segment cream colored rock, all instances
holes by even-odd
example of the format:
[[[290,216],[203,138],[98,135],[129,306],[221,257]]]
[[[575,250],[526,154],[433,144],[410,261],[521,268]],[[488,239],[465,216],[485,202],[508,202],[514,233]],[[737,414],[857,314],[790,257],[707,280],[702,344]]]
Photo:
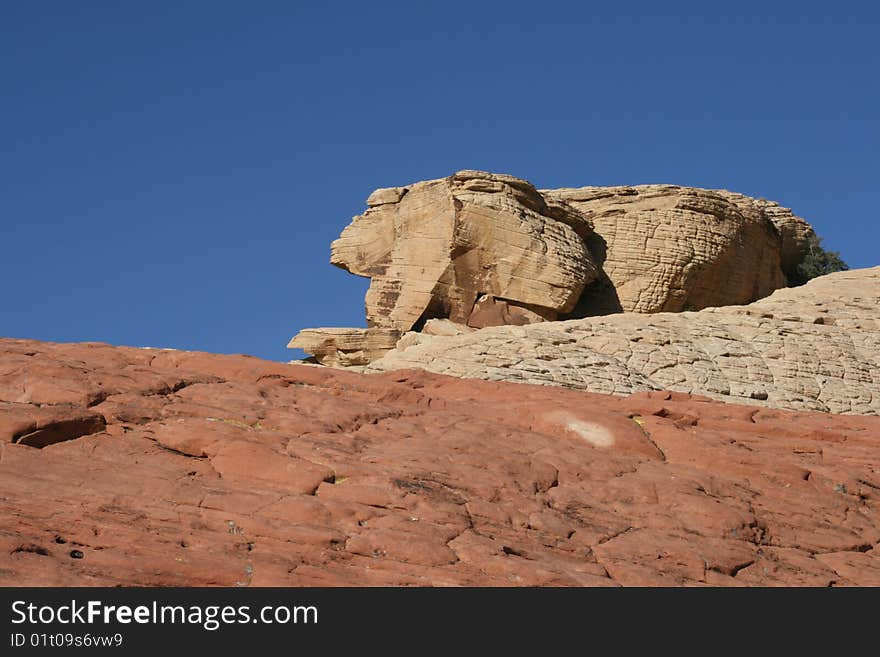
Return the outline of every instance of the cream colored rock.
[[[408,190],[406,187],[395,187],[391,188],[381,188],[374,191],[368,198],[366,203],[368,207],[376,207],[381,205],[398,203],[403,196]]]
[[[387,329],[337,328],[315,328],[302,330],[287,344],[288,348],[298,348],[310,354],[319,364],[337,367],[349,367],[362,366],[380,357],[395,347],[402,333]]]
[[[585,286],[598,276],[598,270],[583,240],[593,233],[590,223],[575,209],[559,198],[548,203],[530,183],[510,176],[463,170],[447,178],[417,183],[407,187],[379,189],[368,198],[369,210],[354,219],[332,246],[331,263],[359,275],[372,278],[366,298],[367,325],[403,331],[419,327],[429,318],[446,318],[467,325],[478,299],[486,294],[504,305],[505,310],[497,315],[514,317],[517,324],[554,318],[573,309]]]
[[[425,324],[421,332],[427,335],[458,335],[472,332],[476,329],[464,325],[458,324],[447,319],[430,319]]]
[[[670,185],[641,185],[628,187],[588,187],[540,191],[544,196],[565,201],[582,211],[594,224],[595,235],[587,240],[589,248],[608,279],[586,289],[574,316],[590,316],[622,311],[648,313],[667,311],[698,310],[706,307],[748,303],[766,296],[787,283],[783,271],[800,263],[812,230],[808,224],[777,204],[721,190],[708,190]]]
[[[767,298],[747,305],[705,309],[698,312],[644,314],[630,313],[521,326],[493,327],[452,336],[407,333],[398,347],[365,368],[369,371],[417,368],[455,376],[562,386],[590,391],[623,394],[642,390],[667,389],[704,395],[723,400],[782,408],[874,415],[880,414],[880,267],[829,274],[800,287],[780,289]]]
[[[669,185],[644,185],[632,187],[587,187],[537,191],[530,183],[507,175],[463,170],[447,178],[375,190],[367,200],[368,210],[353,220],[331,247],[331,263],[372,280],[366,296],[367,324],[393,333],[371,338],[365,348],[363,329],[329,335],[306,331],[291,343],[313,354],[318,363],[361,367],[394,347],[392,338],[412,329],[436,334],[427,324],[438,319],[473,328],[537,323],[623,312],[652,313],[746,304],[766,296],[786,284],[786,273],[792,273],[816,237],[809,224],[776,203],[722,190],[707,190]],[[398,349],[422,345],[422,338],[407,336]],[[611,389],[627,386],[609,370]],[[442,334],[458,335],[446,327]]]

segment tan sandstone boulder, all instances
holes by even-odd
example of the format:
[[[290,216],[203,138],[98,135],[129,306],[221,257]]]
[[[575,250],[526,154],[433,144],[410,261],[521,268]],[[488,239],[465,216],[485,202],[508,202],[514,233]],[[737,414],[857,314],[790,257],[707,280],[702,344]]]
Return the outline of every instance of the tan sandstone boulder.
[[[287,347],[301,349],[312,355],[314,359],[324,365],[340,367],[363,366],[376,359],[393,349],[401,336],[401,332],[392,329],[360,328],[316,328],[303,330],[288,343]]]
[[[396,332],[422,331],[429,320],[443,319],[472,328],[529,324],[626,312],[647,313],[699,310],[710,307],[747,304],[784,287],[816,237],[808,223],[775,203],[730,192],[666,185],[570,188],[538,191],[530,183],[512,176],[474,171],[461,171],[447,178],[376,190],[367,200],[368,210],[355,218],[331,247],[331,263],[372,280],[366,296],[366,319],[369,327]],[[361,349],[361,342],[368,338],[363,329],[309,329],[289,344],[304,349],[323,365],[361,366],[393,347],[391,334],[370,334],[371,348]]]
[[[548,202],[530,183],[511,176],[472,171],[461,171],[447,178],[417,183],[410,186],[377,190],[368,198],[368,211],[354,219],[332,246],[331,263],[355,274],[372,278],[365,302],[368,326],[404,331],[420,327],[429,318],[445,318],[468,325],[477,305],[477,326],[509,322],[521,324],[552,319],[573,309],[586,285],[595,279],[599,273],[583,240],[593,232],[590,223],[576,210],[562,200]]]
[[[708,190],[670,185],[641,185],[618,187],[586,187],[570,189],[542,190],[544,196],[566,201],[583,212],[594,225],[595,235],[588,239],[588,246],[607,277],[603,284],[594,285],[585,291],[574,316],[591,316],[623,311],[645,313],[696,310],[708,307],[751,303],[786,285],[785,273],[799,263],[813,233],[808,223],[774,203],[720,190]]]

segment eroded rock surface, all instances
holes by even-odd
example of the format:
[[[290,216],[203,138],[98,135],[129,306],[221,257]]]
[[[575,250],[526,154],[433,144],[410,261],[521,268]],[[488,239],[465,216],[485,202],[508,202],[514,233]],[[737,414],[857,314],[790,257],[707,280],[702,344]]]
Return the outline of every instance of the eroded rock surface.
[[[380,357],[395,347],[402,333],[394,329],[362,328],[319,328],[315,329],[306,329],[298,333],[288,344],[288,348],[299,348],[312,355],[314,359],[324,365],[339,367],[363,366]]]
[[[269,585],[589,585],[880,585],[880,418],[779,411],[721,403],[677,393],[651,392],[619,398],[555,388],[457,379],[415,370],[368,376],[342,370],[287,365],[243,357],[89,344],[63,345],[0,339],[0,585]],[[20,438],[59,424],[68,427],[53,439],[25,444]]]
[[[780,408],[821,410],[835,413],[880,414],[880,267],[830,274],[799,287],[782,289],[750,305],[706,309],[699,312],[645,314],[629,313],[519,327],[507,326],[445,336],[410,333],[404,336],[395,350],[367,366],[367,371],[419,368],[449,375],[559,386],[604,393],[625,394],[646,390],[667,389],[704,395],[718,399]]]
[[[597,277],[597,269],[583,239],[593,232],[590,223],[576,210],[563,201],[546,199],[529,183],[511,176],[463,170],[447,178],[417,183],[407,187],[377,190],[368,198],[368,210],[353,220],[331,247],[331,263],[372,280],[365,300],[368,326],[406,331],[435,316],[467,324],[476,303],[483,295],[503,300],[520,324],[553,317],[573,309],[585,285]]]
[[[641,185],[618,187],[589,187],[541,191],[546,197],[560,199],[579,209],[593,223],[595,235],[588,240],[588,247],[611,283],[587,289],[577,311],[584,316],[623,311],[645,313],[697,310],[708,307],[746,304],[766,296],[786,284],[785,272],[794,268],[802,259],[814,234],[808,223],[775,203],[721,190],[709,190],[671,185]]]
[[[625,312],[651,313],[700,310],[707,307],[748,304],[786,285],[816,238],[810,224],[776,203],[722,190],[709,190],[669,185],[570,188],[538,191],[528,182],[512,176],[475,171],[461,171],[447,178],[376,190],[367,200],[368,210],[353,220],[331,247],[331,263],[372,280],[366,296],[367,326],[392,332],[419,331],[429,319],[445,319],[474,328],[528,324]],[[355,329],[307,329],[290,343],[327,365],[345,364],[344,349],[327,349],[326,341],[315,342],[315,332],[351,331]],[[376,358],[382,350],[361,351],[361,360]]]

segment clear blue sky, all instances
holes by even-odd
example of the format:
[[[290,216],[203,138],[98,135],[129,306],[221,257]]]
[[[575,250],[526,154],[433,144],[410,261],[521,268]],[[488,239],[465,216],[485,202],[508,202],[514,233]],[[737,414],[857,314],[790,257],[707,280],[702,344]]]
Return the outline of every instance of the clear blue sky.
[[[126,345],[175,347],[288,359],[287,340],[303,326],[362,326],[365,281],[328,265],[329,245],[375,188],[443,176],[465,167],[512,173],[543,187],[664,182],[733,190],[776,200],[811,221],[829,248],[840,251],[853,268],[877,265],[880,231],[877,210],[880,146],[880,11],[875,3],[501,2],[89,2],[5,2],[0,5],[0,258],[0,335],[60,341],[94,340]]]

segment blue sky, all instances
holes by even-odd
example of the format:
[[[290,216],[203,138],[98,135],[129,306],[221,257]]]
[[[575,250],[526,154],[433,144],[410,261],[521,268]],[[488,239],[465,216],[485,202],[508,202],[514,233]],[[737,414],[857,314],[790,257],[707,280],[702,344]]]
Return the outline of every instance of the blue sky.
[[[591,2],[368,3],[182,2],[9,2],[0,4],[0,282],[0,335],[59,341],[103,341],[122,345],[170,347],[288,359],[287,339],[304,326],[364,326],[363,297],[368,282],[328,265],[330,244],[375,188],[440,177],[466,167],[511,173],[543,187],[663,182],[728,189],[779,201],[812,222],[819,234],[855,268],[880,264],[877,197],[880,151],[880,49],[877,45],[880,12],[875,3],[779,3]]]

